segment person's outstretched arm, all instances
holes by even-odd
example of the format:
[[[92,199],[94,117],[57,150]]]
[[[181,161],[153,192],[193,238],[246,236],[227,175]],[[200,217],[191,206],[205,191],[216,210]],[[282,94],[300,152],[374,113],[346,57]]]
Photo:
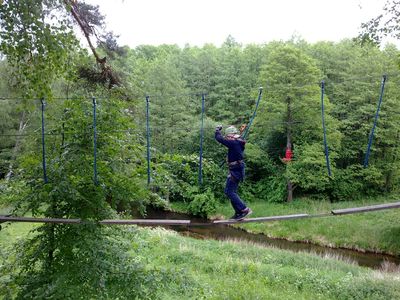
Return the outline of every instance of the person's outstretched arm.
[[[228,147],[234,143],[234,141],[228,140],[224,138],[221,132],[222,127],[221,126],[217,126],[216,128],[215,135],[215,139],[220,143]]]

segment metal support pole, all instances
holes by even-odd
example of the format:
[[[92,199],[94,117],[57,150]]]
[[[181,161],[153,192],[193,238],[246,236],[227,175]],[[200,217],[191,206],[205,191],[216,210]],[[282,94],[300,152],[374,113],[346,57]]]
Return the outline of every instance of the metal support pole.
[[[324,148],[325,152],[326,164],[329,177],[331,177],[331,171],[329,159],[329,152],[327,143],[326,130],[325,124],[324,109],[324,100],[325,82],[323,81],[321,81],[321,112],[322,118],[323,136]]]
[[[203,183],[202,168],[203,150],[204,132],[204,123],[205,103],[205,95],[203,92],[202,96],[202,100],[201,119],[200,138],[200,144],[199,163],[199,172],[198,179],[199,185],[200,187]]]
[[[150,164],[150,134],[149,115],[149,96],[146,96],[146,130],[147,148],[147,184],[149,185],[151,181]]]
[[[47,173],[46,168],[46,163],[45,144],[45,121],[44,119],[45,101],[43,97],[41,100],[41,123],[42,145],[42,158],[43,174],[44,182],[47,183],[48,183]]]
[[[381,83],[381,87],[379,100],[378,105],[375,116],[373,127],[370,134],[368,144],[366,153],[364,161],[364,168],[368,167],[370,151],[371,148],[374,135],[374,133],[379,115],[380,107],[382,102],[385,84],[387,77],[387,75],[383,75]]]
[[[94,97],[92,98],[93,108],[93,137],[94,139],[93,144],[94,150],[93,148],[94,160],[94,184],[96,185],[98,184],[97,173],[97,139],[96,116],[96,98]]]

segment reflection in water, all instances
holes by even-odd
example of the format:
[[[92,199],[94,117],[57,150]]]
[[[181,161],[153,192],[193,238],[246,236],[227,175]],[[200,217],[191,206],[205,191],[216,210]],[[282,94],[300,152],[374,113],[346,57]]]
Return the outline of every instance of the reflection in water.
[[[365,253],[352,250],[325,247],[312,244],[270,238],[262,234],[256,234],[247,232],[239,228],[220,224],[221,225],[206,226],[202,225],[196,226],[164,226],[184,235],[202,239],[228,240],[238,240],[249,241],[261,245],[298,252],[304,252],[316,254],[325,257],[335,257],[344,261],[357,263],[357,265],[378,269],[384,264],[391,263],[400,266],[400,257],[395,257],[387,255],[370,253]],[[170,219],[174,220],[183,219],[190,219],[192,223],[196,223],[203,224],[209,221],[180,213],[161,211],[147,210],[147,219]]]

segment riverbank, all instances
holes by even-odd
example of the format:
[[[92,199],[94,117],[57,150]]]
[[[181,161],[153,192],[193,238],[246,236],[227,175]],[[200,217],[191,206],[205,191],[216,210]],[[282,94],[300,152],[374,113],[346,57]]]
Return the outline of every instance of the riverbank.
[[[365,252],[381,253],[396,256],[400,256],[400,209],[387,210],[349,215],[314,218],[257,223],[250,223],[234,225],[249,232],[265,234],[269,237],[316,244],[327,247],[350,249]],[[355,201],[331,203],[326,201],[315,201],[308,199],[298,199],[290,203],[281,204],[260,202],[247,203],[253,210],[252,217],[272,216],[305,213],[310,214],[317,214],[330,212],[331,210],[372,205],[385,203],[396,202],[399,198],[395,196]],[[227,202],[217,207],[216,218],[229,218],[232,214],[232,208]],[[186,212],[185,204],[179,203],[172,203],[172,209],[181,212]]]
[[[400,274],[375,271],[340,261],[332,257],[321,258],[308,253],[294,253],[277,249],[261,247],[250,243],[231,241],[198,240],[181,236],[172,231],[161,228],[151,229],[126,226],[122,235],[112,237],[130,245],[129,253],[137,264],[141,265],[146,271],[143,276],[137,276],[141,287],[141,296],[154,299],[400,299]],[[5,250],[3,254],[10,253],[14,242],[25,237],[30,229],[38,225],[16,223],[6,226],[0,233],[0,247]],[[128,286],[118,286],[119,282],[112,282],[109,290],[133,288]],[[158,283],[152,286],[153,290],[149,290],[149,284],[154,281]],[[13,256],[2,256],[5,260],[12,259]],[[5,274],[0,272],[0,281]],[[0,266],[5,266],[3,261]],[[131,294],[137,294],[136,290]]]

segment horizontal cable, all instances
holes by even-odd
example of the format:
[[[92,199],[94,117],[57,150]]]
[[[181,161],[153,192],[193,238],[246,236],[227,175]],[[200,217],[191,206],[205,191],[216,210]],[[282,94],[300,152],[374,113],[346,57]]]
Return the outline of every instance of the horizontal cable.
[[[150,101],[152,97],[158,98],[156,97],[166,97],[183,96],[197,96],[201,97],[204,93],[204,95],[209,95],[208,92],[188,92],[186,93],[165,93],[155,94],[146,94],[142,97],[145,98],[146,98],[146,96],[150,97]]]

